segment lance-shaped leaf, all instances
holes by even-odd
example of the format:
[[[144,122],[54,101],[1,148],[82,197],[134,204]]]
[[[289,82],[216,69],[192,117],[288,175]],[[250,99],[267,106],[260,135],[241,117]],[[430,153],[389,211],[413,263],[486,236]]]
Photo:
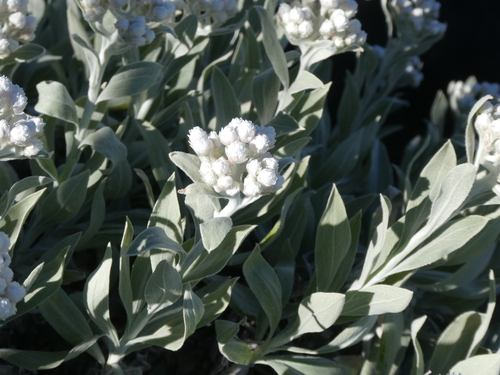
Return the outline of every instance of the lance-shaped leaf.
[[[244,320],[237,323],[221,320],[217,320],[215,323],[217,338],[219,349],[222,355],[232,362],[245,365],[251,362],[253,355],[252,351],[245,342],[236,337],[240,327],[244,322]]]
[[[146,285],[145,292],[145,298],[148,305],[148,310],[152,312],[160,310],[171,305],[177,301],[182,294],[182,282],[178,271],[166,260],[159,262],[157,266]]]
[[[289,79],[288,68],[285,53],[276,35],[276,31],[266,10],[260,6],[255,6],[254,8],[257,12],[261,21],[264,47],[267,55],[276,73],[286,90],[289,88]]]
[[[81,143],[79,147],[91,146],[93,150],[99,153],[112,162],[114,167],[121,163],[127,156],[127,149],[123,143],[116,137],[116,135],[112,129],[108,127],[103,127],[88,135]]]
[[[375,285],[361,289],[360,291],[348,291],[346,294],[346,302],[342,314],[344,316],[356,316],[379,315],[387,313],[395,313],[403,311],[411,301],[413,294],[410,290],[393,286],[385,285]]]
[[[243,271],[246,280],[251,290],[258,300],[262,308],[268,317],[271,330],[269,336],[271,338],[281,318],[282,310],[281,296],[282,292],[278,276],[274,270],[265,260],[260,253],[259,247],[257,246],[244,264]]]
[[[213,94],[216,110],[216,117],[217,121],[216,130],[218,131],[225,126],[234,118],[240,117],[240,113],[239,104],[231,84],[227,78],[217,66],[214,66],[212,73],[211,83],[212,89],[212,96]]]
[[[163,67],[159,64],[153,62],[143,61],[133,63],[123,66],[117,72],[111,79],[103,91],[102,91],[97,99],[97,103],[103,101],[139,94],[156,84],[161,80]]]
[[[274,116],[278,103],[278,96],[280,85],[280,81],[273,69],[269,69],[254,77],[252,87],[252,98],[258,114],[261,124],[267,124]]]
[[[420,344],[417,338],[417,335],[420,330],[425,322],[427,317],[423,316],[414,320],[411,325],[411,335],[413,346],[415,351],[415,355],[413,363],[413,368],[412,375],[424,375],[424,368],[425,364],[424,359],[424,355]]]
[[[335,186],[332,189],[324,212],[319,223],[316,238],[315,263],[316,267],[317,291],[329,293],[338,268],[350,247],[351,238],[351,234],[349,222],[341,196]]]
[[[463,374],[486,375],[496,375],[500,373],[500,353],[495,354],[488,354],[475,356],[471,358],[466,359],[459,362],[451,368],[450,373],[455,374]]]
[[[198,296],[193,292],[189,284],[188,284],[184,292],[183,305],[184,332],[184,340],[185,340],[194,333],[198,324],[201,320],[203,316],[205,311],[204,306],[202,302]]]
[[[88,278],[83,293],[86,310],[93,321],[116,345],[118,342],[118,335],[110,319],[109,300],[110,284],[110,278],[112,262],[112,254],[111,245],[109,244],[101,263],[97,268]]]
[[[20,367],[27,369],[34,370],[52,369],[57,367],[62,363],[70,360],[85,352],[89,348],[96,343],[99,337],[93,337],[93,338],[86,340],[69,351],[50,352],[42,351],[34,351],[10,349],[0,349],[0,358]]]
[[[218,247],[232,227],[232,222],[231,218],[227,217],[216,217],[200,224],[200,231],[202,239],[203,244],[206,250],[210,252]]]
[[[467,159],[468,163],[474,163],[475,141],[474,127],[472,121],[474,116],[477,112],[483,105],[487,101],[494,98],[490,95],[486,95],[476,102],[472,108],[469,114],[465,134],[465,139]]]
[[[262,360],[256,361],[257,364],[262,364],[270,366],[279,375],[301,375],[305,374],[324,375],[349,375],[353,372],[348,368],[336,362],[320,357],[310,357],[295,355],[283,355],[279,356],[267,356]]]
[[[141,254],[152,249],[164,249],[182,255],[186,254],[179,244],[168,237],[163,229],[159,227],[150,227],[139,234],[132,242],[127,249],[125,256],[133,256]]]
[[[35,107],[35,110],[40,113],[65,121],[70,122],[78,126],[78,118],[75,104],[64,85],[55,81],[44,81],[37,84],[37,88],[39,96],[39,100]]]
[[[203,326],[209,323],[218,317],[226,309],[229,304],[231,297],[233,287],[237,280],[237,277],[229,280],[225,283],[217,290],[202,297],[201,300],[204,306],[204,312],[203,316],[197,325],[198,328]]]

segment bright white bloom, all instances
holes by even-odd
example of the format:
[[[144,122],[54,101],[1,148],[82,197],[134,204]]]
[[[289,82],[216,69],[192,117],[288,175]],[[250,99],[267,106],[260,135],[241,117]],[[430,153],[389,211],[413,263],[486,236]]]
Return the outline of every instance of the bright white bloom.
[[[199,127],[191,129],[188,135],[190,146],[201,159],[200,172],[203,181],[217,192],[227,196],[234,196],[241,192],[248,197],[255,197],[277,191],[282,186],[284,179],[279,174],[277,161],[268,151],[274,146],[276,134],[274,128],[258,126],[249,121],[239,118],[235,118],[217,134],[213,131],[209,135]]]
[[[34,34],[37,24],[37,20],[32,16],[27,14],[27,0],[0,0],[0,59],[3,59],[7,57],[19,47],[19,42],[29,42],[33,40],[35,36]]]
[[[433,35],[439,35],[444,33],[446,29],[446,25],[438,21],[440,7],[440,3],[434,0],[391,0],[389,3],[396,14],[401,33],[415,34],[420,36]]]
[[[15,305],[24,298],[26,292],[23,286],[13,280],[13,271],[9,268],[10,262],[10,257],[7,252],[10,246],[10,241],[6,234],[0,231],[0,320],[5,320],[16,313],[16,309]]]
[[[36,155],[41,151],[43,146],[39,138],[43,135],[43,131],[45,124],[41,118],[27,115],[23,112],[27,104],[27,99],[23,91],[19,86],[15,85],[6,77],[0,75],[0,157],[18,158],[21,157],[31,157]]]
[[[276,17],[285,30],[287,36],[293,44],[298,44],[305,41],[312,42],[318,40],[330,40],[335,47],[339,50],[344,50],[352,46],[365,44],[366,40],[366,33],[361,30],[361,24],[358,19],[354,19],[357,12],[358,5],[355,0],[312,0],[314,1],[304,2],[295,1],[290,4],[282,3],[279,8]]]

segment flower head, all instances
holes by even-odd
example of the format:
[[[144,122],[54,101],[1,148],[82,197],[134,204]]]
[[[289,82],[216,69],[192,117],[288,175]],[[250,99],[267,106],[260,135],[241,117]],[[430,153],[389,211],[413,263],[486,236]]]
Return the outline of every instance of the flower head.
[[[200,171],[203,181],[217,192],[227,196],[234,196],[241,192],[248,197],[255,197],[277,191],[283,184],[283,177],[278,174],[278,161],[267,152],[274,146],[276,134],[274,128],[257,126],[250,121],[239,118],[235,118],[226,126],[221,129],[218,134],[214,132],[208,134],[200,128],[196,127],[190,130],[188,136],[190,146],[201,159]]]

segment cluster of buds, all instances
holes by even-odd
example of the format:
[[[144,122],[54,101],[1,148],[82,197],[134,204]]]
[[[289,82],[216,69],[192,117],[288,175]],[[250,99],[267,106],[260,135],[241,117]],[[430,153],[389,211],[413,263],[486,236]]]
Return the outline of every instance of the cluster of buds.
[[[318,5],[317,1],[309,2],[306,6],[296,0],[290,4],[282,3],[279,8],[277,14],[277,18],[279,22],[283,27],[287,36],[292,43],[297,44],[305,41],[328,40],[332,41],[335,47],[340,50],[353,46],[358,46],[366,43],[366,33],[362,30],[360,21],[354,18],[357,12],[358,6],[356,0],[320,0]]]
[[[197,16],[202,26],[208,29],[221,25],[231,18],[235,16],[238,10],[236,0],[188,0],[187,2],[190,8],[191,12]]]
[[[31,157],[37,155],[43,148],[42,142],[38,139],[43,135],[43,129],[45,124],[40,117],[30,116],[23,112],[27,104],[27,99],[23,91],[19,86],[15,85],[5,76],[0,76],[0,157],[18,158],[21,157]]]
[[[424,77],[421,71],[423,64],[419,56],[411,56],[407,58],[404,68],[404,72],[402,77],[398,82],[398,87],[402,87],[409,86],[416,88],[420,85]],[[384,57],[387,50],[383,47],[378,45],[374,45],[373,49],[379,59],[382,60]]]
[[[226,196],[234,197],[241,192],[245,197],[257,197],[261,195],[275,192],[283,186],[284,178],[278,173],[278,162],[269,152],[275,144],[275,128],[258,126],[249,121],[239,118],[235,118],[226,126],[222,128],[218,134],[212,131],[208,134],[198,126],[189,131],[189,144],[201,160],[200,173],[205,183],[213,188],[216,192]]]
[[[155,39],[156,35],[152,29],[163,23],[174,20],[176,8],[173,2],[160,0],[138,0],[130,7],[133,11],[128,13],[115,10],[114,13],[117,19],[115,26],[122,41],[134,47],[140,47],[149,44]]]
[[[500,101],[500,85],[496,83],[492,83],[486,82],[478,83],[475,77],[471,77],[464,81],[452,81],[448,86],[447,92],[453,109],[457,111],[459,114],[468,115],[468,114],[477,100],[486,95],[490,95],[494,97],[496,101]]]
[[[440,3],[434,0],[391,0],[390,5],[396,14],[397,15],[396,19],[401,33],[405,33],[407,29],[412,34],[425,37],[431,35],[435,36],[442,35],[446,29],[446,25],[438,21],[440,7]]]
[[[26,292],[23,286],[13,280],[13,271],[9,267],[11,259],[8,253],[10,245],[10,240],[4,232],[0,232],[0,320],[4,320],[12,316],[16,313],[16,304],[24,298]]]
[[[28,0],[0,0],[0,58],[3,59],[7,57],[19,47],[19,42],[29,42],[33,40],[35,36],[34,34],[37,24],[36,18],[31,15],[27,15],[27,10]]]
[[[88,22],[100,22],[104,16],[108,9],[121,9],[127,4],[127,0],[80,0],[80,6],[81,6],[84,19]]]

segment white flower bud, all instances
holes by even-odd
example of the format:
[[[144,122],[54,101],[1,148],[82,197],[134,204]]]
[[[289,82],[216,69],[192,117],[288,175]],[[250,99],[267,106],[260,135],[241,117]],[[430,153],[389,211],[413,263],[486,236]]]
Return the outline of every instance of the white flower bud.
[[[344,11],[340,9],[336,9],[332,14],[330,18],[334,25],[337,30],[343,30],[348,27],[349,20]]]
[[[43,149],[43,145],[41,141],[36,139],[31,141],[31,144],[23,148],[22,152],[24,156],[29,157],[35,156]]]
[[[7,252],[4,252],[0,253],[0,268],[7,267],[11,264],[11,259],[8,253]]]
[[[9,299],[0,297],[0,320],[4,320],[15,314],[16,310],[12,303],[11,303]]]
[[[26,294],[26,292],[25,288],[18,283],[16,282],[12,282],[6,289],[6,291],[5,296],[14,304],[22,300]]]
[[[30,127],[25,124],[21,122],[22,123],[16,123],[11,130],[10,135],[10,142],[20,147],[25,147],[30,145],[30,141],[32,137],[32,133]]]
[[[261,162],[258,160],[256,159],[252,159],[246,164],[246,168],[249,175],[256,177],[258,174],[262,169]]]
[[[215,148],[219,148],[221,146],[221,142],[219,138],[219,137],[215,131],[211,131],[209,135],[208,134],[208,139],[211,140]]]
[[[10,240],[8,236],[3,232],[0,232],[0,253],[7,253],[10,247]]]
[[[328,19],[326,19],[321,25],[319,31],[321,35],[328,38],[334,35],[335,31],[335,27],[332,21]]]
[[[255,197],[261,195],[262,191],[262,187],[256,180],[253,176],[248,176],[244,179],[243,188],[243,194],[248,197]]]
[[[266,157],[262,159],[261,165],[263,165],[265,169],[266,168],[271,169],[277,172],[278,171],[278,167],[279,165],[277,160],[273,157]]]
[[[13,277],[13,272],[9,267],[5,267],[0,269],[0,278],[1,278],[5,279],[9,284],[12,281]]]
[[[18,12],[11,14],[9,17],[9,23],[15,27],[19,29],[23,29],[26,25],[26,15],[20,12]]]
[[[298,30],[300,37],[305,38],[309,37],[313,32],[313,26],[312,22],[308,21],[302,21],[298,26]]]
[[[238,136],[240,141],[244,143],[248,143],[254,138],[256,134],[256,130],[255,126],[252,122],[248,121],[242,121],[238,126],[236,129]]]
[[[143,23],[137,22],[131,23],[128,29],[128,33],[133,37],[134,37],[138,38],[143,36],[146,31],[146,25]]]
[[[267,168],[266,168],[262,170],[261,170],[258,175],[257,177],[257,181],[262,185],[269,188],[270,187],[274,186],[277,180],[277,175],[275,171]]]
[[[228,189],[233,187],[234,180],[233,179],[231,176],[222,176],[217,179],[217,185],[219,189],[224,190]]]
[[[130,25],[130,21],[129,20],[124,18],[117,21],[114,25],[117,30],[121,32],[126,32],[128,29]]]
[[[238,135],[236,131],[232,125],[231,124],[231,123],[221,129],[219,133],[220,142],[224,145],[227,146],[238,140]]]
[[[296,24],[300,24],[304,19],[305,18],[303,13],[300,8],[295,7],[291,9],[289,13],[289,17],[290,21]]]
[[[155,38],[156,36],[154,31],[149,29],[145,31],[144,38],[147,44],[151,43]]]
[[[235,141],[225,148],[226,155],[230,163],[235,164],[239,164],[245,162],[248,158],[248,150],[247,146],[243,143],[239,141]]]
[[[212,168],[215,173],[219,176],[223,176],[229,174],[230,172],[230,166],[228,161],[224,157],[220,157],[220,158],[213,162],[212,164]]]
[[[188,136],[190,145],[195,152],[199,156],[207,156],[213,148],[213,143],[208,139],[208,135],[204,130],[199,127],[195,127],[189,131]]]
[[[267,135],[259,134],[249,143],[250,148],[252,152],[258,155],[259,155],[263,154],[270,150],[272,146],[270,140]]]

